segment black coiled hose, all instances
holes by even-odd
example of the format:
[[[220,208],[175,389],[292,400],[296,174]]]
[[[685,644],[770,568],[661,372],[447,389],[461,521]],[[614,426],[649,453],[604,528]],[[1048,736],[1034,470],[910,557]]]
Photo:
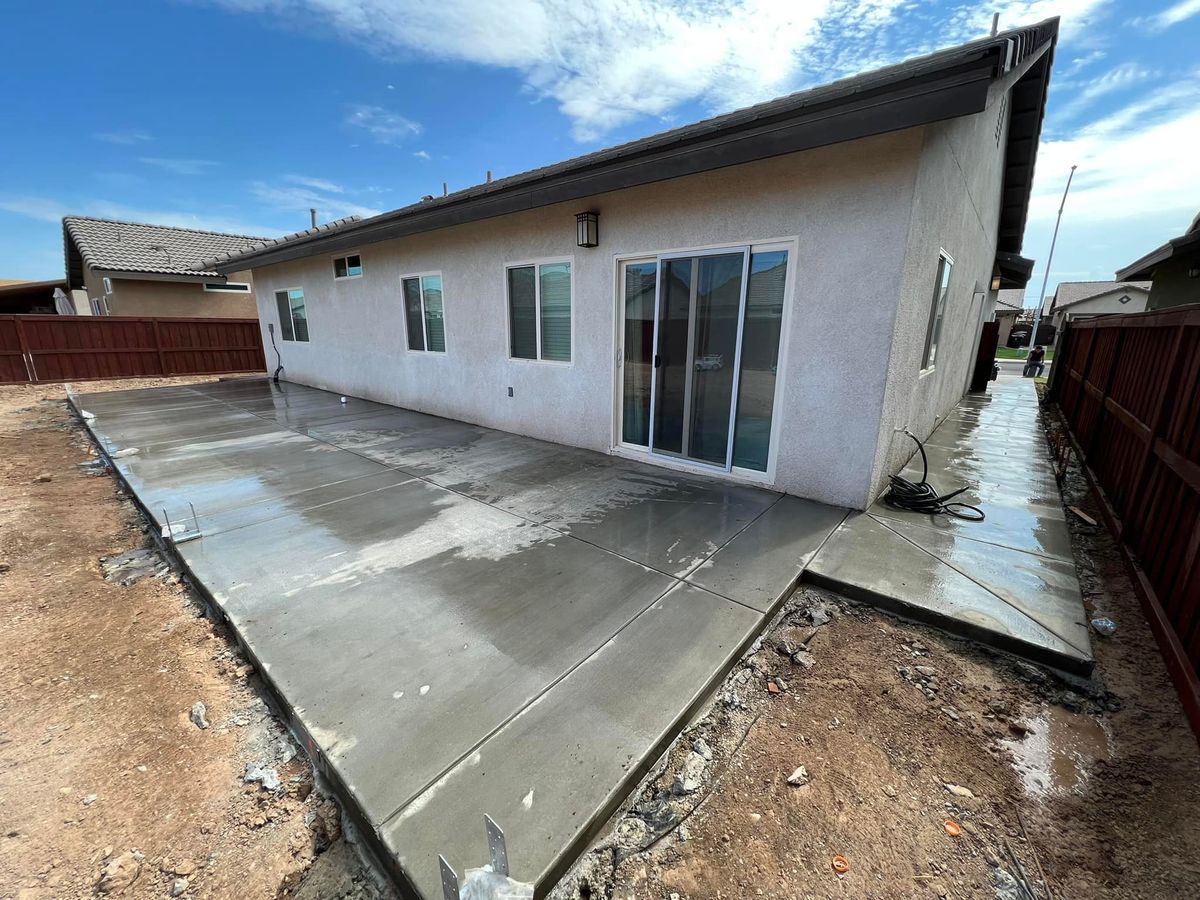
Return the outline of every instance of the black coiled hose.
[[[890,488],[883,498],[885,504],[896,509],[933,515],[944,514],[971,521],[983,521],[985,513],[977,507],[961,502],[949,502],[967,490],[966,486],[945,495],[939,495],[928,481],[928,460],[921,441],[905,428],[904,432],[916,442],[922,460],[923,470],[921,482],[914,483],[898,475],[890,476]]]

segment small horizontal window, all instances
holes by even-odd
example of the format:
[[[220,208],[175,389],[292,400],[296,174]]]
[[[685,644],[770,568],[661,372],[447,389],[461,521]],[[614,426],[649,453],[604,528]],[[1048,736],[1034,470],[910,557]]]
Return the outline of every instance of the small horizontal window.
[[[282,339],[286,341],[309,341],[306,311],[303,290],[295,289],[277,291],[275,295]]]
[[[203,290],[207,292],[220,292],[249,293],[252,286],[248,283],[226,282],[223,283],[217,282],[203,284]]]
[[[355,254],[343,257],[334,258],[334,271],[336,279],[360,277],[363,273],[363,270],[360,255]]]

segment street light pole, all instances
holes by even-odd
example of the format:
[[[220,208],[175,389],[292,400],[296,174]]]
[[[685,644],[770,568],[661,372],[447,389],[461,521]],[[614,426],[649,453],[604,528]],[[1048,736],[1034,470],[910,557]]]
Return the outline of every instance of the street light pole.
[[[1037,342],[1037,336],[1045,300],[1045,295],[1059,229],[1067,195],[1077,166],[1072,165],[1057,216],[1050,249],[1046,264],[1042,286],[1039,296],[1029,345],[1031,349]]]

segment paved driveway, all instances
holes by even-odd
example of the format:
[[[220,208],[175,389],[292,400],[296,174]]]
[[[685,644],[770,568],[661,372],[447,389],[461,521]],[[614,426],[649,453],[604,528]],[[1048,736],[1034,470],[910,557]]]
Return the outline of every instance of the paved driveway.
[[[95,416],[89,426],[149,513],[178,530],[196,517],[202,537],[177,543],[177,552],[232,624],[393,875],[428,898],[441,897],[436,857],[442,852],[459,871],[489,859],[482,819],[487,812],[505,829],[514,877],[543,884],[561,872],[763,625],[845,511],[754,488],[692,476],[299,386],[250,380],[80,396],[76,403]]]

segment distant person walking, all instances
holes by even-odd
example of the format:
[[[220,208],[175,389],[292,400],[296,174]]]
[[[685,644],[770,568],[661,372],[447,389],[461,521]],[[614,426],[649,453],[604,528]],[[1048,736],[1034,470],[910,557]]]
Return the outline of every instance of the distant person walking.
[[[1045,351],[1042,345],[1036,345],[1029,354],[1022,374],[1026,377],[1034,376],[1039,378],[1042,374],[1045,366]]]

